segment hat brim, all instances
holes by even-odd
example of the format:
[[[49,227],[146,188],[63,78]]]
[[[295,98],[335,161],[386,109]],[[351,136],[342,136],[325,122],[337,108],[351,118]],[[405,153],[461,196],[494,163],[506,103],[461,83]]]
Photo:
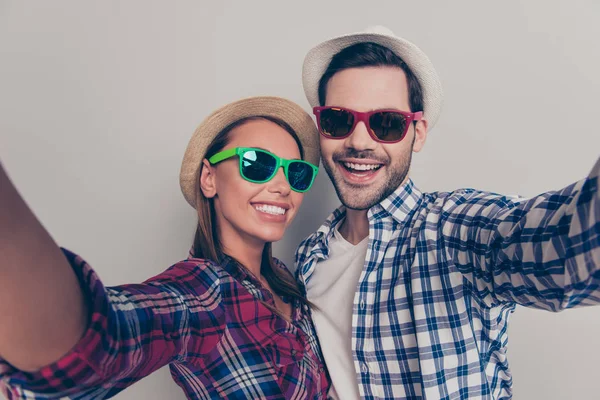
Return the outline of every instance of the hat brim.
[[[196,208],[196,195],[199,188],[199,174],[201,165],[209,145],[222,130],[231,124],[245,118],[251,117],[264,116],[276,118],[288,124],[298,136],[303,148],[305,160],[318,166],[320,161],[319,144],[319,136],[317,128],[311,116],[295,103],[284,98],[265,96],[260,96],[243,99],[226,105],[216,110],[199,125],[191,137],[183,158],[180,174],[180,186],[185,199],[192,207]]]
[[[429,129],[433,128],[438,119],[441,111],[443,96],[442,86],[439,77],[427,55],[415,45],[404,39],[389,35],[377,33],[358,33],[340,36],[323,42],[311,49],[306,55],[303,66],[303,85],[306,97],[312,107],[319,106],[319,97],[318,93],[319,81],[327,69],[333,57],[342,50],[354,44],[372,42],[388,48],[401,58],[408,66],[419,81],[423,90],[424,117],[427,121]]]

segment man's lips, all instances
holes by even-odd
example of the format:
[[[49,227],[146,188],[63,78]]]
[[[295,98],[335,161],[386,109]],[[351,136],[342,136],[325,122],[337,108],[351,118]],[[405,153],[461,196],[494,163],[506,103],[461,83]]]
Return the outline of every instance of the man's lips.
[[[341,162],[342,165],[347,169],[353,171],[367,171],[379,169],[382,165],[383,164],[375,163],[365,163],[345,162]]]
[[[376,160],[354,159],[342,159],[337,162],[346,181],[353,183],[370,183],[378,174],[378,172],[384,164]]]

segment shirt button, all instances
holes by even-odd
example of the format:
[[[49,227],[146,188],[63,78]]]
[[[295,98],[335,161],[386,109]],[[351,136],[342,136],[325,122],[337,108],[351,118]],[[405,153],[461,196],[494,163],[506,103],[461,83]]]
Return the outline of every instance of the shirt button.
[[[365,374],[368,373],[368,366],[363,362],[361,367],[361,371]]]
[[[362,300],[360,302],[360,309],[363,310],[365,309],[365,302],[366,301]]]

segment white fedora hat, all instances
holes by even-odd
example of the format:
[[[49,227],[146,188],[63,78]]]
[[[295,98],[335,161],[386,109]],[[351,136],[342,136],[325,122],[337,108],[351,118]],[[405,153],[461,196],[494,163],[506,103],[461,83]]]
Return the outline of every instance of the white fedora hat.
[[[395,36],[391,30],[382,26],[374,26],[362,32],[339,36],[321,43],[310,50],[306,55],[303,66],[303,85],[306,97],[312,107],[319,106],[318,86],[321,78],[335,55],[345,48],[358,43],[372,42],[389,48],[405,62],[421,84],[423,93],[424,117],[428,122],[428,129],[433,128],[440,114],[443,100],[443,93],[440,79],[431,62],[424,52],[415,45],[405,39]]]

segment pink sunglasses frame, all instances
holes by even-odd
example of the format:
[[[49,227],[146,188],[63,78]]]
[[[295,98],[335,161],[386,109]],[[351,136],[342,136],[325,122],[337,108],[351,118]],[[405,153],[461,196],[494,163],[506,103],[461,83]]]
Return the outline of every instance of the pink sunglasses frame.
[[[404,139],[411,123],[422,119],[423,112],[421,111],[413,113],[394,109],[381,109],[368,112],[361,112],[346,108],[330,106],[318,106],[313,108],[313,112],[316,117],[320,134],[324,137],[335,140],[345,139],[351,135],[355,129],[357,124],[362,121],[365,125],[372,139],[378,142],[386,144],[397,143]],[[371,128],[370,125],[369,120],[372,115],[381,112],[390,112],[403,115],[407,120],[405,129],[399,140],[389,141],[379,139]],[[354,118],[354,122],[348,134],[336,137],[325,134],[321,126],[321,111],[328,109],[347,111],[352,114]]]

